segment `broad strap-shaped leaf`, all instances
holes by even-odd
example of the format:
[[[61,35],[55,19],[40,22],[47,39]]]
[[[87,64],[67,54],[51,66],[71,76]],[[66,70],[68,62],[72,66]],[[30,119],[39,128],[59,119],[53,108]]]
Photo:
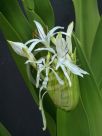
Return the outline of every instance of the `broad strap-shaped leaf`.
[[[26,65],[24,64],[25,62],[25,60],[21,57],[14,53],[10,46],[9,47],[10,51],[13,58],[22,76],[25,82],[25,83],[29,89],[34,99],[36,99],[36,97],[33,86],[30,82],[30,79],[29,81],[28,76],[26,70]],[[0,13],[0,27],[6,39],[12,40],[15,41],[21,41],[21,37],[19,35],[11,25],[6,19],[3,15],[4,14]]]
[[[4,16],[0,11],[0,29],[3,33],[7,39],[11,40],[15,40],[13,41],[17,40],[21,41],[21,37],[19,35],[14,29]]]
[[[101,18],[98,28],[96,34],[92,49],[91,58],[91,66],[97,83],[101,88],[102,84],[102,58],[101,60],[102,56],[102,18]]]
[[[82,43],[81,46],[83,47],[85,54],[89,60],[90,56],[91,50],[93,42],[97,28],[100,18],[98,10],[97,1],[98,0],[73,0],[74,5],[75,9],[76,23],[76,33],[78,38],[81,42]]]
[[[7,0],[1,0],[0,3],[0,10],[8,21],[14,28],[16,31],[24,41],[25,41],[31,38],[32,36],[32,31],[30,25],[25,17],[22,12],[17,1],[18,0],[11,0],[5,1]]]
[[[0,136],[11,136],[11,135],[8,130],[4,127],[4,126],[0,121]]]
[[[59,109],[57,109],[57,136],[90,136],[89,124],[88,120],[87,115],[81,102],[81,100],[78,105],[74,110],[67,112],[63,110]]]
[[[52,8],[49,0],[42,0],[44,1],[40,0],[34,0],[35,8],[35,12],[41,17],[44,22],[47,27],[48,25],[49,30],[50,29],[54,26],[54,18],[53,9]]]
[[[49,131],[51,136],[56,136],[57,132],[56,134],[56,124],[52,117],[46,112],[45,113],[47,121],[47,127]]]
[[[31,25],[34,31],[34,29],[36,29],[34,21],[35,20],[41,23],[43,27],[47,27],[46,26],[43,21],[41,17],[34,11],[34,7],[29,6],[34,3],[34,0],[30,0],[32,1],[26,0],[24,1],[22,0],[22,2],[27,16],[28,20]],[[29,2],[29,5],[28,3]],[[31,3],[30,4],[30,2],[31,2]]]
[[[22,2],[24,6],[25,7],[30,10],[33,11],[34,11],[35,5],[34,4],[34,0],[22,0]]]
[[[102,99],[100,95],[100,92],[97,85],[95,81],[89,65],[90,64],[88,64],[82,49],[80,45],[80,43],[75,40],[75,42],[77,49],[77,53],[79,61],[79,63],[83,69],[84,68],[87,72],[89,72],[90,75],[89,76],[85,76],[82,80],[82,78],[79,78],[80,87],[81,95],[82,102],[85,110],[86,111],[89,122],[90,131],[90,135],[93,136],[101,136],[102,134],[102,127],[101,129],[102,121]]]

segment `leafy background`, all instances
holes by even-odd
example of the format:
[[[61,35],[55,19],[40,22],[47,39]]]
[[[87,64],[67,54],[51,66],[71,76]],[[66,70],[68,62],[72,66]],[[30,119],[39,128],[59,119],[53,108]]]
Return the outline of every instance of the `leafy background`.
[[[1,54],[0,67],[0,84],[2,89],[0,89],[1,94],[0,97],[1,103],[0,101],[1,106],[0,106],[2,110],[1,109],[0,114],[1,120],[14,136],[27,135],[36,135],[40,136],[40,133],[42,134],[41,135],[45,135],[45,133],[42,133],[41,132],[41,126],[42,126],[41,122],[41,118],[38,110],[36,104],[35,106],[31,96],[27,90],[24,85],[24,83],[21,78],[19,73],[16,69],[16,67],[11,58],[9,60],[9,54],[6,47],[5,41],[2,41],[1,45],[0,47],[2,51],[0,54]],[[52,2],[55,12],[56,22],[57,26],[58,24],[66,27],[68,23],[69,22],[74,19],[74,14],[71,0],[70,1],[68,0],[60,1],[62,0],[55,0],[57,1],[52,0]],[[23,35],[23,32],[22,34],[24,39],[26,39],[27,35]],[[6,11],[6,9],[4,9],[5,15],[7,14]],[[70,121],[69,119],[70,123],[72,123],[71,119]],[[101,7],[100,5],[102,4],[99,4],[100,8]],[[59,17],[59,13],[60,11],[60,15]],[[20,30],[18,26],[19,32]],[[86,95],[84,94],[83,94],[81,95]],[[64,120],[63,118],[62,122]],[[69,128],[68,128],[69,130],[71,129]],[[71,132],[70,132],[68,133],[73,133]],[[28,14],[29,16],[29,11]],[[81,117],[81,112],[80,115]],[[69,116],[70,118],[70,113]],[[67,128],[67,123],[66,126]],[[36,109],[36,113],[35,111]],[[40,127],[40,131],[39,130]]]

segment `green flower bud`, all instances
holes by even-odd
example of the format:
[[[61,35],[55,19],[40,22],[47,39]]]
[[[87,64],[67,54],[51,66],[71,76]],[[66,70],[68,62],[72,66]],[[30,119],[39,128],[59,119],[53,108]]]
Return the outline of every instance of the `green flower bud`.
[[[80,95],[79,86],[78,77],[75,75],[71,73],[70,75],[71,83],[72,81],[72,85],[70,88],[68,81],[64,76],[63,74],[62,77],[60,73],[59,75],[60,75],[64,82],[64,85],[60,85],[53,74],[54,73],[50,73],[49,76],[49,81],[48,86],[47,90],[48,88],[48,93],[52,100],[55,105],[60,108],[67,111],[72,110],[77,106],[79,99]]]

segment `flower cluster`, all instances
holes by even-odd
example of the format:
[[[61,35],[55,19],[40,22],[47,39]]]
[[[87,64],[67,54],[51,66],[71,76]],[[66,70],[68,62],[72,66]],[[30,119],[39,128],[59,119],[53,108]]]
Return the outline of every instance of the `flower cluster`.
[[[59,26],[52,28],[46,35],[43,28],[39,22],[35,21],[34,22],[36,25],[38,32],[38,38],[32,39],[30,40],[25,43],[23,43],[8,41],[11,46],[15,52],[19,55],[27,58],[26,64],[29,63],[37,70],[36,81],[36,87],[39,88],[39,108],[41,111],[43,119],[43,123],[44,125],[43,130],[47,129],[46,128],[46,120],[43,107],[43,100],[44,96],[47,92],[47,85],[49,81],[49,74],[50,70],[54,74],[56,79],[60,85],[64,85],[64,82],[60,77],[57,72],[60,68],[63,73],[65,77],[68,81],[69,86],[70,86],[71,88],[72,84],[70,77],[70,73],[83,77],[84,74],[88,74],[88,73],[77,66],[73,60],[75,60],[76,57],[75,52],[75,50],[73,54],[72,49],[72,39],[71,41],[73,30],[73,21],[68,27],[68,29],[66,33],[61,31],[57,32],[55,30],[62,29],[64,28]],[[46,55],[42,55],[41,57],[37,58],[36,57],[34,54],[42,52],[46,52]],[[46,89],[44,90],[46,90],[42,96],[42,90]],[[67,38],[63,38],[63,35],[67,36],[65,37]],[[41,44],[41,47],[38,46],[40,46]]]

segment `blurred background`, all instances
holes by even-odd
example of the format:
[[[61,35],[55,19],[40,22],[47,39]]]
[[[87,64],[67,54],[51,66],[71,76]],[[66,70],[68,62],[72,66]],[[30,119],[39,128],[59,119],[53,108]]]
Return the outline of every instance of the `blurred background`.
[[[0,32],[0,120],[8,129],[12,135],[13,136],[50,136],[48,132],[49,131],[43,132],[42,129],[42,119],[39,111],[37,106],[34,102],[31,95],[25,86],[25,85],[21,76],[15,64],[8,51],[4,36],[3,35],[1,31]],[[71,21],[75,20],[74,10],[73,5],[71,0],[51,0],[51,2],[55,15],[56,25],[64,26],[66,31],[66,29],[68,25]],[[100,15],[102,12],[102,0],[98,0],[99,9]],[[22,9],[22,5],[20,0],[19,1],[19,3]]]

